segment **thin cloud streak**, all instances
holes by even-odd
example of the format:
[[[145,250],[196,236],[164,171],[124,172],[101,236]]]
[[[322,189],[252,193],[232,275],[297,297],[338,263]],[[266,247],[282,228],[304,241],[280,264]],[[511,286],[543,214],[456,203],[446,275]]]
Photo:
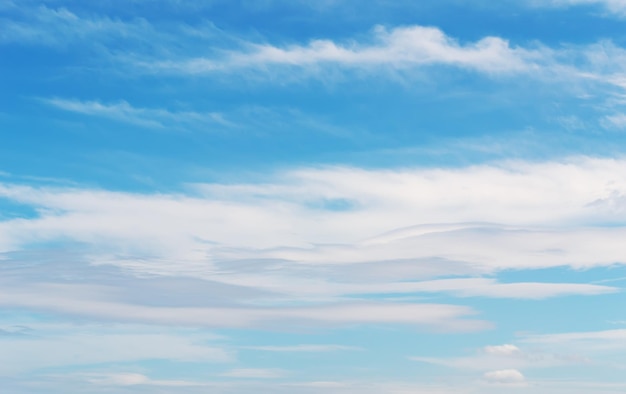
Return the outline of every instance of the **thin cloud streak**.
[[[290,353],[294,352],[297,353],[301,352],[308,353],[328,352],[345,351],[361,351],[365,349],[357,347],[341,345],[308,345],[281,346],[248,346],[240,347],[240,349],[252,350],[269,352]]]
[[[96,43],[99,45],[108,41],[122,41],[130,39],[142,41],[148,32],[153,32],[151,25],[143,19],[136,19],[131,22],[127,22],[105,16],[86,17],[78,15],[67,8],[51,8],[44,5],[36,7],[15,7],[7,8],[14,14],[9,18],[1,18],[2,24],[0,31],[0,43],[20,43],[30,45],[60,47],[65,47],[73,43],[96,39]]]
[[[530,0],[530,4],[537,7],[560,7],[565,8],[565,7],[588,6],[596,6],[604,10],[608,15],[621,18],[626,17],[626,1],[622,0],[538,0]]]
[[[42,100],[47,104],[63,110],[80,114],[105,118],[149,128],[156,128],[160,129],[194,125],[198,126],[203,124],[233,127],[234,124],[226,120],[223,115],[217,112],[201,113],[190,111],[173,112],[168,110],[157,108],[137,108],[125,101],[121,101],[109,104],[96,101],[88,101],[72,100],[56,98]]]
[[[6,287],[0,292],[0,305],[17,307],[116,322],[193,326],[217,328],[240,328],[263,327],[278,329],[286,324],[292,327],[303,326],[336,327],[369,324],[394,324],[424,327],[442,331],[461,332],[483,330],[492,327],[489,322],[465,318],[477,314],[470,307],[441,304],[418,304],[379,302],[364,302],[336,303],[324,305],[281,307],[242,306],[236,307],[217,307],[159,306],[135,304],[120,301],[96,289],[90,289],[86,287],[51,284],[30,286],[22,289]]]
[[[126,332],[122,329],[108,329],[95,326],[86,328],[77,327],[67,327],[67,331],[61,334],[47,331],[41,336],[31,335],[18,338],[0,338],[3,351],[0,355],[0,376],[9,376],[31,371],[49,368],[106,363],[125,363],[153,359],[168,359],[178,361],[190,361],[212,363],[231,363],[236,360],[234,352],[212,345],[201,345],[198,341],[207,339],[197,335],[183,335],[171,333],[157,333],[153,330],[147,329],[137,332]],[[38,357],[31,356],[38,353]]]

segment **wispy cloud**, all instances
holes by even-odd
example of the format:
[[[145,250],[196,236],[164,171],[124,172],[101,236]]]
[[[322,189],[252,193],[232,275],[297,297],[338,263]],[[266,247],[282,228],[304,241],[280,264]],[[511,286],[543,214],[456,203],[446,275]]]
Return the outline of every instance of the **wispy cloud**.
[[[606,349],[618,347],[622,348],[626,346],[624,339],[626,339],[626,329],[615,329],[615,330],[572,332],[567,333],[551,334],[526,335],[522,336],[521,340],[530,344],[565,344],[570,345],[575,344],[579,346],[588,346],[592,348],[598,347],[601,349]]]
[[[487,372],[483,375],[486,380],[491,383],[495,383],[509,385],[519,385],[524,383],[525,379],[524,375],[519,371],[515,369],[508,369],[504,370],[498,370]]]
[[[473,371],[487,371],[507,369],[508,370],[521,370],[540,369],[561,367],[569,365],[585,365],[589,360],[579,356],[574,356],[571,352],[563,353],[555,353],[544,350],[524,350],[514,345],[508,344],[506,345],[491,345],[477,350],[473,355],[458,357],[443,357],[439,358],[427,357],[410,357],[410,360],[462,370]]]
[[[583,366],[588,370],[598,369],[603,371],[610,370],[619,371],[626,367],[620,355],[624,352],[624,338],[626,338],[626,329],[580,332],[571,332],[551,334],[527,334],[521,333],[515,340],[516,344],[490,345],[476,350],[473,355],[457,357],[409,357],[414,361],[432,364],[472,372],[486,371],[484,377],[487,381],[494,383],[520,383],[526,380],[521,371],[527,371],[541,369],[558,369],[568,366]],[[545,386],[545,382],[533,382],[538,386]]]
[[[221,376],[233,378],[256,379],[274,379],[279,378],[285,376],[286,371],[279,369],[271,369],[249,368],[241,368],[239,369],[235,369],[222,373]]]
[[[195,77],[199,75],[221,78],[227,73],[246,78],[277,81],[279,77],[282,83],[312,77],[326,79],[331,75],[349,75],[368,76],[385,74],[392,79],[423,73],[427,69],[464,69],[491,76],[513,75],[524,78],[542,78],[546,81],[559,82],[566,90],[573,84],[582,86],[591,82],[622,87],[626,72],[616,56],[623,57],[623,49],[609,42],[578,46],[572,45],[549,47],[538,42],[524,46],[512,44],[504,37],[486,36],[469,43],[448,34],[437,27],[416,25],[391,27],[378,26],[358,38],[339,40],[328,38],[313,39],[307,42],[271,42],[258,37],[253,39],[222,31],[209,22],[203,21],[195,25],[161,25],[157,22],[139,18],[128,20],[102,15],[84,14],[67,9],[41,6],[16,8],[3,19],[3,27],[0,31],[0,43],[16,43],[62,47],[79,44],[91,54],[88,61],[93,60],[93,52],[99,55],[98,68],[99,72],[118,73],[122,70],[125,77],[150,73]],[[612,9],[624,9],[621,1],[596,1]],[[122,102],[109,104],[109,106],[124,106]],[[561,2],[543,3],[555,6]]]
[[[269,307],[244,305],[195,307],[189,305],[190,300],[183,300],[182,304],[155,306],[145,302],[141,303],[118,300],[106,293],[115,292],[115,288],[103,289],[74,285],[50,284],[29,286],[23,290],[9,285],[2,290],[0,304],[64,314],[114,321],[171,325],[179,325],[224,328],[243,328],[260,327],[279,328],[278,324],[288,324],[293,327],[331,327],[370,324],[386,324],[422,326],[445,331],[472,331],[485,329],[492,326],[486,322],[469,318],[477,313],[470,308],[461,306],[440,304],[417,304],[361,301],[285,307]]]
[[[223,115],[217,112],[202,113],[191,111],[187,111],[173,112],[168,110],[157,108],[139,108],[131,105],[125,101],[121,101],[114,103],[102,103],[98,101],[85,101],[56,98],[42,100],[47,104],[66,111],[73,112],[85,115],[101,117],[149,128],[172,128],[210,126],[210,125],[232,127],[234,124],[225,119]]]
[[[201,382],[197,382],[181,380],[160,380],[152,379],[145,375],[137,373],[85,373],[73,375],[77,378],[83,379],[89,383],[98,386],[134,386],[141,385],[150,386],[173,387],[182,388],[184,387],[203,386],[207,385]]]
[[[609,15],[620,17],[626,17],[626,2],[623,0],[552,0],[544,1],[530,0],[531,4],[538,6],[566,7],[579,6],[596,6],[601,8]]]
[[[243,46],[243,50],[226,52],[218,58],[196,58],[180,61],[166,61],[142,64],[145,68],[160,71],[179,72],[189,74],[200,74],[241,69],[263,69],[273,66],[281,66],[314,69],[325,66],[338,66],[357,69],[380,68],[402,69],[432,65],[448,65],[488,73],[503,73],[527,71],[534,68],[534,61],[542,59],[537,51],[511,47],[507,41],[497,37],[486,37],[473,43],[463,44],[448,36],[437,28],[421,26],[400,27],[389,30],[381,26],[374,29],[368,42],[352,41],[340,44],[330,40],[315,40],[306,45],[290,45],[282,46],[249,43]]]
[[[307,353],[311,352],[315,353],[320,352],[350,351],[354,351],[363,350],[363,349],[356,347],[341,345],[322,345],[317,344],[313,345],[304,345],[282,346],[252,346],[240,347],[243,349],[256,350],[260,351],[275,352],[285,352],[289,353],[294,352],[303,352]]]
[[[58,6],[58,2],[32,2],[24,1],[17,5],[12,3],[0,11],[0,44],[17,44],[38,47],[44,46],[64,51],[71,46],[74,50],[79,47],[81,52],[88,55],[81,59],[90,64],[96,59],[98,69],[105,69],[104,64],[117,63],[116,59],[137,56],[172,56],[179,55],[202,48],[206,49],[209,42],[213,46],[219,46],[232,41],[229,36],[218,29],[210,22],[203,20],[193,25],[182,23],[173,25],[168,23],[162,25],[142,17],[122,17],[81,10],[80,5]],[[119,67],[107,70],[116,73]]]
[[[619,113],[621,114],[608,115],[603,118],[601,122],[605,127],[610,128],[622,129],[626,128],[626,114],[625,114]]]
[[[66,8],[50,8],[44,5],[36,7],[10,7],[11,15],[2,17],[2,28],[0,28],[0,43],[10,43],[15,42],[24,44],[58,46],[64,47],[73,43],[91,40],[98,37],[97,43],[118,40],[125,40],[130,38],[142,40],[146,35],[147,30],[151,30],[150,26],[145,20],[139,19],[127,22],[105,16],[98,16],[90,17],[80,16]]]
[[[159,328],[155,327],[118,325],[109,326],[81,324],[73,325],[39,325],[29,327],[29,335],[7,338],[0,337],[4,351],[0,355],[0,376],[9,376],[39,369],[108,363],[121,363],[152,359],[168,359],[180,361],[190,361],[212,363],[232,363],[235,359],[235,353],[231,351],[209,343],[213,339],[210,335],[189,331],[174,330],[164,327]],[[37,357],[31,356],[38,353]]]
[[[310,115],[291,107],[278,107],[244,106],[221,112],[215,111],[200,112],[193,110],[172,110],[164,108],[155,108],[137,107],[124,100],[106,103],[98,100],[78,100],[55,97],[38,99],[43,103],[63,111],[101,119],[108,119],[141,127],[154,129],[206,131],[233,131],[246,132],[256,135],[262,134],[273,135],[284,133],[311,133],[322,134],[343,139],[366,138],[370,136],[362,130],[356,130],[334,125],[322,118]]]

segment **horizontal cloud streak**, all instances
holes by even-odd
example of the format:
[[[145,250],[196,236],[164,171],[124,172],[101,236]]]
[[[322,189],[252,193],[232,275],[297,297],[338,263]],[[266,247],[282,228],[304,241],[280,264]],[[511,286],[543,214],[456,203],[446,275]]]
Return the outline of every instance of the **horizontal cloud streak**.
[[[32,45],[45,45],[57,47],[64,47],[77,42],[96,39],[97,44],[108,41],[129,39],[140,40],[149,32],[153,31],[149,23],[141,19],[137,19],[132,22],[126,22],[104,16],[87,17],[81,16],[65,8],[52,8],[42,5],[38,7],[11,7],[6,9],[15,13],[9,18],[0,18],[2,22],[2,29],[0,29],[0,44],[7,43],[24,43]]]
[[[608,14],[620,17],[626,17],[626,2],[623,0],[555,0],[541,1],[531,0],[531,4],[538,6],[566,7],[579,6],[598,6],[605,10]]]
[[[322,352],[348,351],[363,350],[363,349],[351,346],[337,345],[319,345],[304,345],[282,346],[251,346],[241,347],[244,349],[272,352],[285,352],[289,353],[294,352],[302,352],[306,353],[313,352],[313,353]]]
[[[216,112],[204,113],[189,111],[173,112],[168,110],[155,108],[140,108],[134,107],[125,101],[108,104],[97,101],[88,101],[72,100],[57,98],[43,100],[47,104],[66,111],[87,115],[100,117],[150,128],[174,128],[182,126],[197,125],[211,125],[232,126],[232,123],[225,120],[222,114]]]
[[[163,359],[192,362],[231,363],[235,361],[235,353],[217,346],[201,343],[211,339],[211,335],[204,335],[192,332],[179,332],[163,327],[158,328],[125,326],[118,325],[105,327],[96,325],[39,325],[29,329],[28,335],[19,337],[5,338],[0,337],[0,345],[4,350],[0,355],[0,376],[8,376],[29,371],[47,368],[108,363],[125,363],[142,360]],[[36,353],[38,357],[31,357]]]
[[[436,28],[420,26],[400,27],[389,30],[380,26],[375,28],[370,43],[351,42],[344,44],[338,44],[329,40],[315,40],[305,46],[295,45],[282,47],[265,44],[248,44],[246,50],[239,52],[227,52],[220,58],[198,58],[181,61],[165,61],[142,65],[155,71],[169,71],[196,74],[235,70],[244,68],[261,69],[271,66],[312,67],[327,65],[336,65],[353,68],[387,67],[397,69],[438,64],[454,66],[489,73],[502,73],[527,71],[533,68],[533,62],[541,57],[538,52],[510,47],[507,41],[497,37],[486,37],[474,43],[462,45]]]
[[[490,328],[490,323],[465,318],[477,313],[470,308],[454,305],[369,302],[336,303],[324,305],[289,307],[194,307],[180,306],[172,307],[134,304],[118,301],[103,289],[83,286],[71,286],[59,284],[29,286],[23,289],[5,287],[0,293],[0,305],[24,308],[73,316],[79,316],[108,321],[195,326],[217,328],[242,328],[263,327],[277,329],[283,325],[307,327],[311,326],[330,327],[369,324],[394,324],[422,326],[445,331],[472,331]]]

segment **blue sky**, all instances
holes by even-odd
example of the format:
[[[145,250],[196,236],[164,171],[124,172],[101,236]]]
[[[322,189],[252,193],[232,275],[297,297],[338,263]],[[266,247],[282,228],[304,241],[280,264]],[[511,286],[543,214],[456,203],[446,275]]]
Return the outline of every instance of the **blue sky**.
[[[626,2],[621,0],[385,1],[324,0],[146,1],[0,0],[0,385],[10,393],[264,393],[467,394],[508,392],[542,394],[624,393],[625,388],[626,189]]]

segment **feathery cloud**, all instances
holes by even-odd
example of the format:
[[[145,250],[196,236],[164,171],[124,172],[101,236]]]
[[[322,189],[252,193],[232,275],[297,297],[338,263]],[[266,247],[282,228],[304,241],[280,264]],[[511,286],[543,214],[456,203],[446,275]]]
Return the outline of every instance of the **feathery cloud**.
[[[157,71],[181,72],[191,74],[199,74],[242,69],[263,69],[273,66],[278,66],[316,69],[325,66],[337,66],[360,69],[379,68],[402,69],[439,64],[453,66],[488,73],[502,73],[527,71],[534,68],[534,60],[541,60],[541,55],[535,51],[511,47],[507,41],[497,37],[486,37],[473,43],[462,44],[447,35],[437,28],[421,26],[398,27],[390,30],[378,25],[373,31],[368,43],[354,41],[340,44],[330,40],[315,40],[306,45],[275,46],[270,44],[259,44],[249,43],[243,46],[243,51],[227,51],[217,58],[194,58],[186,60],[166,61],[142,64],[145,68]]]
[[[183,126],[215,125],[224,126],[232,126],[233,124],[225,119],[223,115],[217,112],[201,113],[190,111],[186,111],[174,112],[163,109],[155,108],[137,108],[125,101],[121,101],[114,103],[102,103],[98,101],[85,101],[55,98],[42,100],[47,104],[66,111],[87,115],[105,118],[149,128],[175,128]]]

